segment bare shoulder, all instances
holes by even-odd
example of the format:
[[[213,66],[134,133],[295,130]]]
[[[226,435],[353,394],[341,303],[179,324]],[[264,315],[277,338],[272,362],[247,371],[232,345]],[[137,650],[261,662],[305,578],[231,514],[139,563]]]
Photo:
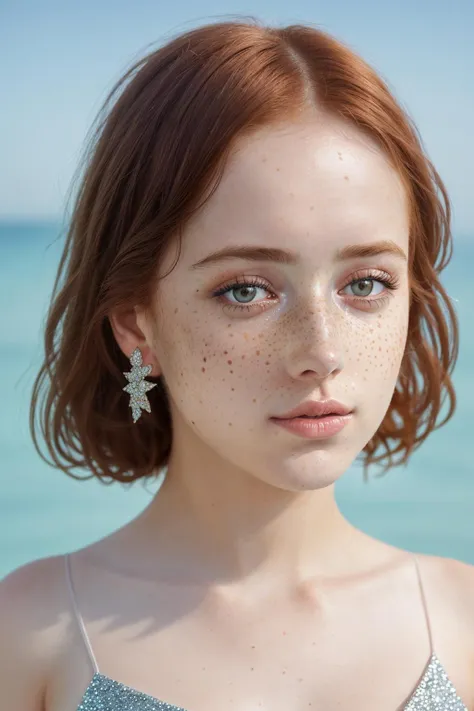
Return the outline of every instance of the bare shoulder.
[[[451,630],[452,637],[458,639],[460,644],[464,647],[464,651],[472,661],[472,668],[474,668],[474,565],[456,559],[440,557],[432,555],[417,555],[429,606],[439,620],[444,621],[446,630]]]
[[[63,638],[65,596],[61,578],[62,570],[61,562],[64,558],[55,556],[31,562],[21,566],[10,573],[0,582],[0,628],[3,632],[0,636],[0,687],[2,691],[2,700],[7,708],[20,708],[26,711],[41,711],[44,707],[44,696],[48,671],[52,662],[60,652]]]
[[[431,555],[421,555],[417,555],[424,576],[427,576],[434,586],[436,584],[443,592],[443,596],[449,596],[450,600],[456,603],[456,607],[463,610],[466,614],[471,616],[472,621],[474,622],[474,565],[452,558],[448,558]]]

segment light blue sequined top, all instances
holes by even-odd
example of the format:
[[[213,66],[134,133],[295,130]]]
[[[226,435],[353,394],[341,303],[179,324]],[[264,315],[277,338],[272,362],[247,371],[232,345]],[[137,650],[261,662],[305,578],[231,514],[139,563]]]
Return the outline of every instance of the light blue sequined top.
[[[185,711],[187,710],[138,691],[100,673],[77,602],[72,579],[69,555],[65,556],[67,579],[74,613],[94,671],[93,676],[76,711]],[[413,556],[418,578],[430,643],[430,656],[419,682],[409,698],[400,707],[400,711],[468,711],[434,651],[430,623],[421,576],[416,556]]]

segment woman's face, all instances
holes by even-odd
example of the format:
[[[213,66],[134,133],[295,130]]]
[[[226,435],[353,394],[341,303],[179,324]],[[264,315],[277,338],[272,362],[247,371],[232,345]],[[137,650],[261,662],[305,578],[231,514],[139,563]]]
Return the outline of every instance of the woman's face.
[[[170,398],[174,446],[203,457],[224,472],[230,467],[281,488],[295,491],[325,487],[340,477],[376,432],[390,404],[405,348],[409,308],[407,261],[409,228],[407,204],[401,182],[377,146],[351,126],[334,118],[315,118],[277,128],[269,127],[240,142],[216,192],[184,231],[181,255],[176,267],[159,283],[152,316],[138,318],[150,346],[148,362],[155,363],[153,374],[162,372]],[[344,430],[326,439],[310,440],[285,430],[272,420],[306,401],[334,398],[354,411]],[[159,273],[166,274],[177,255],[173,244]],[[218,257],[219,252],[246,249],[250,255]]]

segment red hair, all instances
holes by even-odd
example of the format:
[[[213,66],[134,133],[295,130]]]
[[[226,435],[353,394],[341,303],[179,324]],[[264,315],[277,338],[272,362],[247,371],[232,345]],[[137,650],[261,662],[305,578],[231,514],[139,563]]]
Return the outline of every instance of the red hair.
[[[29,423],[35,447],[44,460],[36,435],[35,412],[39,415],[42,433],[54,465],[72,475],[72,468],[84,468],[103,480],[130,481],[153,474],[167,463],[172,443],[169,407],[161,378],[148,394],[152,410],[133,425],[127,397],[122,390],[129,363],[114,339],[108,316],[118,306],[133,303],[148,307],[159,265],[168,244],[217,187],[228,157],[236,141],[262,127],[297,118],[310,107],[345,119],[377,141],[404,182],[410,207],[410,239],[409,260],[411,300],[406,350],[392,401],[379,429],[363,450],[365,473],[370,463],[382,462],[386,468],[405,462],[430,433],[451,418],[456,403],[451,377],[458,351],[458,326],[453,306],[441,283],[440,274],[452,256],[451,209],[445,186],[423,149],[417,129],[377,72],[341,41],[314,27],[299,25],[278,28],[247,21],[210,24],[182,34],[136,63],[112,90],[100,114],[87,157],[55,283],[44,335],[45,358],[33,386]],[[449,404],[443,421],[437,422],[446,396]]]

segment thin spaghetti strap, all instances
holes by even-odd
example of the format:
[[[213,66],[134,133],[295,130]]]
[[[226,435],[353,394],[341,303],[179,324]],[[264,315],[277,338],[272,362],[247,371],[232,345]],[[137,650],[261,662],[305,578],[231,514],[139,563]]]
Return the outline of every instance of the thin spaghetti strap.
[[[430,655],[433,656],[435,652],[434,651],[433,639],[429,614],[427,605],[426,598],[421,575],[420,569],[418,561],[416,554],[412,554],[416,569],[422,602],[424,610],[427,629],[428,631],[430,647]]]
[[[75,617],[83,640],[88,653],[91,664],[95,673],[99,673],[99,669],[84,623],[83,619],[78,606],[74,586],[73,584],[69,554],[65,554],[65,558],[66,576]]]

